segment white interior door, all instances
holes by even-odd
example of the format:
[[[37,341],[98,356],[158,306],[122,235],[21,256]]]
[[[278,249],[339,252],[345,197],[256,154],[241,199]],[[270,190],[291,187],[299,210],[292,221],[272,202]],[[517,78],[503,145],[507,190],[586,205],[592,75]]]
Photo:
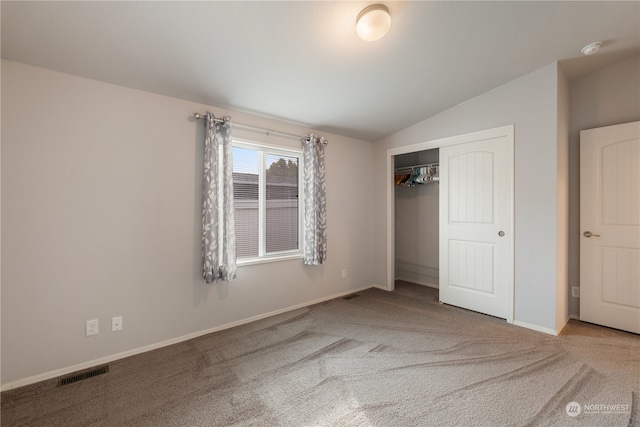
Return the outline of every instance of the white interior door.
[[[586,321],[640,334],[640,121],[625,124],[582,131],[580,136],[581,164],[580,194],[581,198],[580,214],[581,220],[580,269],[580,319]]]
[[[440,300],[445,303],[461,307],[513,321],[513,132],[511,126],[505,134],[504,128],[495,129],[493,136],[489,130],[466,136],[464,143],[441,147],[440,152]]]

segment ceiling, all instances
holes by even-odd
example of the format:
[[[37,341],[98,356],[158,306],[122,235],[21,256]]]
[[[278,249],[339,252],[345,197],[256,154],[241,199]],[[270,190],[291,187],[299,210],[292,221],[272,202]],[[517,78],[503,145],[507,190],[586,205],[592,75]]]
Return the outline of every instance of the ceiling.
[[[411,125],[520,76],[558,60],[570,79],[640,53],[640,2],[575,1],[526,2],[384,1],[392,15],[392,27],[387,36],[377,42],[364,42],[355,35],[355,19],[360,10],[375,1],[250,2],[238,1],[180,2],[1,2],[1,38],[2,58],[219,107],[225,107],[301,124],[318,130],[373,141]],[[579,49],[594,41],[603,41],[603,49],[593,56],[582,56]]]

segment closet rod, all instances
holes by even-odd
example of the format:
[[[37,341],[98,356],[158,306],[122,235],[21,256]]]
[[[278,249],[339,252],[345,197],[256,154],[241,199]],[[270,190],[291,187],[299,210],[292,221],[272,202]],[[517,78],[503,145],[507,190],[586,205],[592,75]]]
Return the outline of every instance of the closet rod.
[[[404,167],[395,168],[395,171],[410,169],[421,167],[426,167],[439,166],[439,163],[427,163],[429,164],[424,164],[408,166]]]
[[[283,132],[275,131],[268,129],[262,128],[241,124],[232,123],[232,126],[238,128],[260,133],[266,133],[267,136],[272,135],[280,136],[291,139],[299,140],[303,137],[298,135]],[[196,119],[206,119],[206,116],[202,115],[198,113],[194,113],[193,116]],[[214,121],[221,124],[224,120],[219,118],[215,118]],[[328,141],[323,138],[321,140],[324,145],[328,145]],[[310,135],[303,136],[308,140]]]

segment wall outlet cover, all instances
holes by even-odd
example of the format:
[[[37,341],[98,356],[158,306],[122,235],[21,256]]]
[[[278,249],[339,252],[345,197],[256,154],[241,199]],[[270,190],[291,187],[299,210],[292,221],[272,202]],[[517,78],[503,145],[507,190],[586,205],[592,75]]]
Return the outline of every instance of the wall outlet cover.
[[[122,330],[123,323],[123,319],[122,316],[112,317],[112,332],[118,331]]]
[[[581,297],[580,296],[580,288],[576,286],[572,286],[571,291],[571,293],[572,297],[577,298]]]
[[[86,323],[86,336],[90,336],[95,335],[99,333],[99,323],[98,319],[94,319],[92,320],[87,320]]]

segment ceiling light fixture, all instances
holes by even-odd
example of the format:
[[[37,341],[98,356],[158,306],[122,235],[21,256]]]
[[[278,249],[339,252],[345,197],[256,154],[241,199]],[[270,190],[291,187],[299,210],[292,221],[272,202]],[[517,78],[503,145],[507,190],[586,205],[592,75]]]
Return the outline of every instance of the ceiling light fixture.
[[[591,55],[599,51],[601,47],[602,43],[600,41],[589,44],[583,48],[582,48],[581,52],[585,55]]]
[[[379,39],[386,35],[390,28],[391,24],[391,19],[388,8],[381,4],[375,4],[367,7],[360,12],[356,21],[356,32],[361,39],[367,41],[374,41]]]

